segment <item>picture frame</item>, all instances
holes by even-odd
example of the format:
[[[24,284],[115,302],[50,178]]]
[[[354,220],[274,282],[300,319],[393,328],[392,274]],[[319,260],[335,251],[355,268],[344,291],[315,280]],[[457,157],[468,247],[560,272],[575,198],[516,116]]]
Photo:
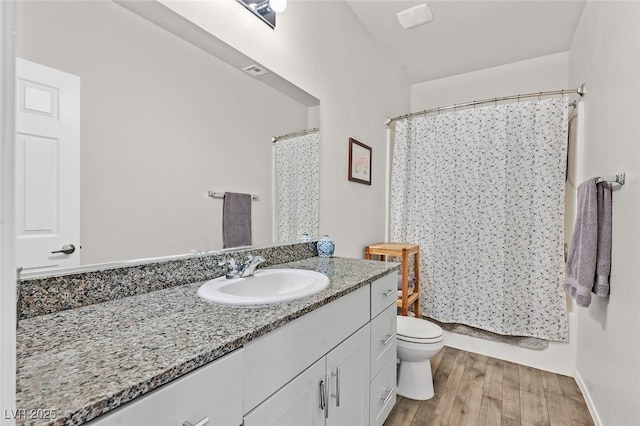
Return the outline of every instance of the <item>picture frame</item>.
[[[348,180],[351,181],[368,185],[371,185],[372,152],[372,148],[352,138],[349,138],[349,152],[348,175]]]

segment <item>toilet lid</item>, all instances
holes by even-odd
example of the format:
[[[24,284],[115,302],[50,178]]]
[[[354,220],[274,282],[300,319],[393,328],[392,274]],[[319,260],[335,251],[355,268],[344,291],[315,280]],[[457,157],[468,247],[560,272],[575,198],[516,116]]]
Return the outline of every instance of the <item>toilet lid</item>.
[[[437,325],[426,320],[418,318],[403,316],[397,316],[397,339],[413,342],[424,342],[422,343],[437,342],[443,339],[443,330]]]

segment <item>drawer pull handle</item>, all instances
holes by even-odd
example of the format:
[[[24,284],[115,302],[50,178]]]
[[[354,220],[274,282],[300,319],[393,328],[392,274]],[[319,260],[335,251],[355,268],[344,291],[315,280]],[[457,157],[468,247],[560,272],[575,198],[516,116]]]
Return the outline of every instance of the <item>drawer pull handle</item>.
[[[388,297],[397,292],[397,290],[395,289],[390,289],[383,293],[384,297]]]
[[[320,389],[320,409],[324,411],[326,403],[325,398],[325,386],[324,381],[320,381],[320,385],[319,383]]]
[[[322,399],[324,406],[324,416],[326,420],[329,416],[328,391],[329,379],[331,377],[328,375],[326,375],[324,380],[321,384],[321,389]]]
[[[391,388],[393,389],[388,390],[388,394],[384,397],[379,398],[383,400],[383,404],[386,404],[391,398],[395,391],[395,387]]]
[[[204,426],[208,424],[209,422],[209,418],[207,417],[205,417],[195,424],[192,424],[192,423],[188,421],[184,421],[182,426]]]
[[[340,406],[340,366],[336,367],[336,373],[331,373],[333,374],[331,375],[336,377],[336,392],[337,393],[330,395],[336,399],[336,407]]]
[[[385,340],[381,340],[381,343],[386,346],[392,339],[394,336],[394,334],[388,334]]]

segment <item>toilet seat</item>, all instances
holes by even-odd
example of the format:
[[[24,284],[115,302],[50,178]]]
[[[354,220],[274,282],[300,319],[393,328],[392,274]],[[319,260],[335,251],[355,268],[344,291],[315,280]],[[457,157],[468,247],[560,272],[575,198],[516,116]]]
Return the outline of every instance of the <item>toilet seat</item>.
[[[397,316],[397,339],[408,342],[419,343],[436,343],[443,340],[443,332],[442,328],[435,324],[423,319],[404,316]]]

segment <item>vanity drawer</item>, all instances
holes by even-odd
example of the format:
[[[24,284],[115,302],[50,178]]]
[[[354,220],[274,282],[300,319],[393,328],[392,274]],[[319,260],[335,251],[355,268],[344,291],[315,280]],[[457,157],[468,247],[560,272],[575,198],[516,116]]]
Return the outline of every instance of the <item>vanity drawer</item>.
[[[385,365],[390,358],[396,359],[396,349],[397,345],[396,338],[397,309],[394,303],[371,321],[371,378],[373,379]]]
[[[86,426],[116,426],[139,425],[170,426],[182,425],[186,421],[195,424],[206,418],[210,419],[207,426],[219,426],[240,425],[242,421],[242,389],[243,349],[239,349],[204,366],[199,368],[89,422]]]
[[[371,284],[371,318],[374,318],[389,306],[396,303],[397,297],[397,273],[390,273],[378,279]]]
[[[371,382],[370,391],[370,426],[382,426],[396,402],[396,377],[397,369],[396,358],[394,357],[388,361],[375,379]]]

